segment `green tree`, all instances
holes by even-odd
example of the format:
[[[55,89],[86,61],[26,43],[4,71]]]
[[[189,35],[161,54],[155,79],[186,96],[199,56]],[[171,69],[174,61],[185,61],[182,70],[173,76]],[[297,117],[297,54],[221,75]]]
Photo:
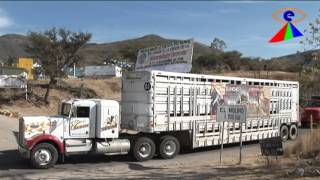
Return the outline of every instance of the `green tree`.
[[[240,68],[241,58],[242,54],[240,52],[236,51],[228,51],[230,52],[223,53],[223,55],[222,56],[225,63],[226,64],[232,69],[230,70],[236,71],[234,70],[239,70]]]
[[[309,23],[308,28],[304,30],[304,37],[305,37],[303,41],[300,42],[304,45],[304,50],[313,49],[319,49],[320,47],[320,15],[319,13],[315,20]],[[319,11],[320,13],[320,8]]]
[[[309,23],[308,28],[304,30],[304,37],[305,37],[301,42],[301,43],[304,47],[304,51],[309,50],[316,50],[320,49],[320,13],[318,15],[315,20]],[[305,57],[302,70],[303,69],[304,71],[304,68],[310,69],[318,71],[318,70],[320,67],[320,53],[314,51],[310,54],[304,55]],[[320,9],[319,8],[319,12],[320,12]]]
[[[301,68],[300,68],[302,72],[306,73],[310,73],[308,79],[300,77],[301,87],[302,96],[303,98],[307,98],[311,95],[319,94],[319,84],[314,82],[318,82],[319,78],[320,60],[320,55],[319,51],[320,47],[320,9],[318,15],[313,21],[309,22],[308,27],[304,32],[304,39],[300,42],[303,46],[304,54],[304,58],[302,63],[300,64]],[[303,73],[299,72],[300,76]]]
[[[77,54],[78,50],[90,40],[92,34],[85,32],[72,32],[66,29],[62,28],[52,28],[43,32],[29,32],[27,36],[31,43],[31,45],[26,46],[26,51],[34,58],[38,59],[39,62],[43,71],[49,78],[49,83],[44,97],[44,101],[48,104],[48,98],[50,90],[56,82],[56,78],[61,76],[63,73],[63,68],[72,64],[80,60],[80,56]]]
[[[220,53],[210,53],[212,54],[208,54],[200,56],[194,60],[193,59],[193,63],[192,72],[196,73],[200,73],[203,70],[213,71],[216,72],[220,72],[226,69],[226,65],[223,61],[222,57]]]
[[[5,64],[7,66],[14,66],[16,64],[17,60],[17,58],[10,56],[9,56]]]
[[[216,49],[222,51],[227,48],[227,47],[226,43],[222,40],[218,38],[214,38],[212,42],[211,43],[210,49],[211,48]]]
[[[119,52],[123,58],[128,59],[129,61],[134,63],[136,61],[137,57],[137,55],[138,49],[134,48],[123,48],[125,49],[121,49]]]

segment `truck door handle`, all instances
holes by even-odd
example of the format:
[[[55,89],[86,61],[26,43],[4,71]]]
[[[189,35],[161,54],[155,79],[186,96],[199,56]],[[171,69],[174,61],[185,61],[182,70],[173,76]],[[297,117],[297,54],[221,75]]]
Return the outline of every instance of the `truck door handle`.
[[[88,134],[88,131],[86,131],[86,134]]]

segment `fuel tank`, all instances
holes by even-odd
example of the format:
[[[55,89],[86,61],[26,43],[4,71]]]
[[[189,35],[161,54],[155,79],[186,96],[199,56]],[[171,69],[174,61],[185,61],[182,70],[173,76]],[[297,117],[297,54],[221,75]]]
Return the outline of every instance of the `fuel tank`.
[[[126,154],[129,152],[130,148],[130,141],[127,139],[115,139],[110,141],[96,142],[96,153],[99,154],[113,155],[120,154]]]

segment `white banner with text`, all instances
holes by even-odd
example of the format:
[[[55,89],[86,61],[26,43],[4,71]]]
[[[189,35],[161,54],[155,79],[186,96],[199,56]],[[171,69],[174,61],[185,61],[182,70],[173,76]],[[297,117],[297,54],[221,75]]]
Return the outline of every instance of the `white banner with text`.
[[[188,40],[180,41],[175,41],[169,44],[165,45],[148,48],[143,49],[139,50],[136,63],[135,70],[138,71],[145,71],[156,70],[176,72],[190,72],[192,67],[193,44],[193,40],[192,39]]]

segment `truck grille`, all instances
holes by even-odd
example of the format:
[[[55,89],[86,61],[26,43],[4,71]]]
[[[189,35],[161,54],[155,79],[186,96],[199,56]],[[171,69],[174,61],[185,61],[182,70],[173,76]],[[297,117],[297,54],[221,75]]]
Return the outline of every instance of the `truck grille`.
[[[22,147],[24,145],[23,140],[24,142],[24,130],[25,132],[24,122],[23,118],[20,118],[19,121],[19,133],[18,138],[18,142]]]

